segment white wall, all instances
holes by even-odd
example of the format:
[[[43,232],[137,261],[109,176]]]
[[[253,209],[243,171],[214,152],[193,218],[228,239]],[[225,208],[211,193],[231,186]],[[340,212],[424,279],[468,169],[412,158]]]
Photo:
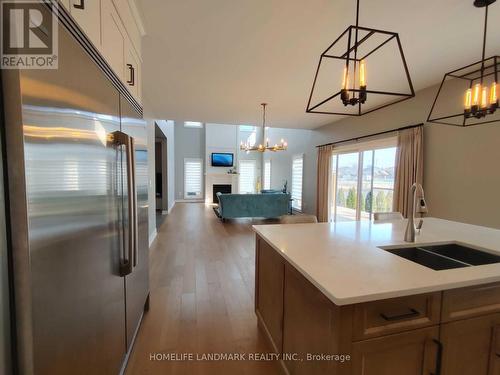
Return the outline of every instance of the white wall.
[[[175,200],[184,200],[184,158],[194,158],[205,159],[205,126],[202,128],[188,128],[184,127],[184,123],[176,121],[174,126],[175,138]]]
[[[263,182],[261,181],[263,173],[262,168],[263,154],[259,152],[246,152],[239,149],[241,142],[246,143],[252,132],[248,131],[242,131],[240,127],[236,127],[237,129],[237,160],[256,160],[256,175],[257,181],[261,182],[261,188]],[[255,146],[258,146],[262,141],[262,127],[254,127],[255,136],[256,140]],[[238,163],[234,164],[238,167]]]
[[[315,214],[315,204],[316,154],[316,150],[313,143],[314,137],[313,131],[309,130],[293,129],[271,128],[267,131],[267,136],[270,140],[270,144],[278,143],[282,138],[288,142],[288,148],[286,151],[272,152],[266,152],[264,156],[266,160],[271,160],[271,188],[281,190],[283,186],[284,180],[288,181],[288,191],[291,191],[292,171],[292,159],[294,155],[300,154],[304,154],[304,164],[303,169],[304,173],[303,180],[303,204],[302,211],[308,213]]]
[[[149,106],[145,102],[144,109],[144,118],[146,122],[147,130],[148,168],[148,215],[149,241],[151,245],[156,235],[156,216],[155,181],[156,177],[155,168],[155,121],[159,127],[167,138],[168,162],[167,166],[168,170],[168,206],[170,210],[173,205],[175,198],[175,142],[174,125],[173,121],[155,120],[155,115],[148,111]]]
[[[175,203],[175,125],[174,121],[170,120],[157,120],[156,123],[159,128],[163,133],[167,139],[167,187],[168,195],[167,193],[168,203],[168,211],[170,211]]]
[[[219,167],[211,167],[211,154],[215,152],[220,152],[233,153],[235,156],[234,161],[234,165],[237,166],[238,160],[237,146],[238,138],[238,126],[225,124],[221,124],[207,123],[205,126],[205,170],[207,174],[216,173],[225,173],[231,168]]]

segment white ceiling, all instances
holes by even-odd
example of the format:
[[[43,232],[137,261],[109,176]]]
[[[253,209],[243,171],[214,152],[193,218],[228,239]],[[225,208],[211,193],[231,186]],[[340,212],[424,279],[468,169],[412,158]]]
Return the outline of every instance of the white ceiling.
[[[157,118],[236,124],[261,124],[261,102],[268,102],[268,122],[271,127],[314,128],[339,120],[339,116],[306,114],[305,108],[320,53],[355,20],[355,0],[137,0],[147,33],[143,41],[143,89],[147,105]],[[480,59],[484,10],[472,7],[472,0],[361,0],[360,25],[399,33],[415,88],[419,90],[441,81],[444,73]],[[500,54],[500,1],[490,6],[489,33],[487,55]],[[367,66],[368,82],[384,66]]]

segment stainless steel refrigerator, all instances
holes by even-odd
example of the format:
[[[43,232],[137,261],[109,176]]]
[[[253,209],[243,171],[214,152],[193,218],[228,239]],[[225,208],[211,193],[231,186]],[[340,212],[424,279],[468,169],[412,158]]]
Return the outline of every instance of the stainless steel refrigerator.
[[[149,305],[147,145],[146,125],[141,112],[103,68],[102,59],[96,59],[77,33],[59,24],[59,66],[57,70],[23,70],[2,72],[7,178],[9,226],[13,258],[14,304],[17,362],[20,373],[41,375],[116,374],[122,371],[143,314]]]

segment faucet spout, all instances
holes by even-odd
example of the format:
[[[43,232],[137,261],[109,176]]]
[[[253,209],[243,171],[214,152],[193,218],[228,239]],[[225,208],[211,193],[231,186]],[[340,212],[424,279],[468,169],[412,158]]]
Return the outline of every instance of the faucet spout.
[[[422,220],[419,222],[418,227],[415,225],[415,217],[418,212],[421,217],[428,212],[426,202],[425,203],[424,191],[422,185],[414,182],[410,189],[411,202],[410,211],[410,216],[409,216],[404,239],[407,242],[415,242],[416,232],[421,229],[423,223]],[[417,196],[419,197],[417,202]]]

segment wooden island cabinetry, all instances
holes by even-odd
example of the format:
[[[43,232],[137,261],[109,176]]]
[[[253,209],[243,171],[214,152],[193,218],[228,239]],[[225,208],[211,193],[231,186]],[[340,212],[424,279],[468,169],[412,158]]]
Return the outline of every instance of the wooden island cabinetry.
[[[483,285],[339,306],[334,303],[258,234],[256,240],[256,283],[255,308],[259,323],[277,353],[298,354],[297,358],[281,360],[284,374],[297,375],[333,374],[341,375],[500,375],[500,283]],[[343,362],[330,359],[322,359],[319,355],[348,355],[351,359]],[[315,354],[315,360],[309,360]]]

